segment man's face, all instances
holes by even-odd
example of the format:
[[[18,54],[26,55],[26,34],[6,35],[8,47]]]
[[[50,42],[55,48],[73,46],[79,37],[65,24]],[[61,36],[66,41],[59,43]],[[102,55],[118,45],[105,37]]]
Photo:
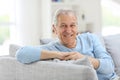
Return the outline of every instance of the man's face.
[[[55,30],[62,44],[63,44],[68,47],[70,47],[74,44],[76,44],[76,40],[77,30],[77,20],[75,16],[73,15],[59,15],[58,20],[57,18],[58,23],[57,21],[57,26],[55,27],[56,29]]]

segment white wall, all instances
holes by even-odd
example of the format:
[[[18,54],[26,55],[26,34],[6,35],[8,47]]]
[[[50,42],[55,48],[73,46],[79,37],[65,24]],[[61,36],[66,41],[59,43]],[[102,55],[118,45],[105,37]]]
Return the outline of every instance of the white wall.
[[[42,26],[41,24],[42,28],[41,33],[42,34],[41,38],[51,38],[52,34],[52,30],[50,29],[52,29],[51,18],[51,0],[40,0],[42,1],[41,6],[42,7],[41,11],[42,9],[41,14],[41,20],[42,18],[41,22],[42,20]]]
[[[79,2],[80,4],[80,6],[84,11],[86,17],[85,20],[86,18],[85,22],[89,24],[90,24],[90,26],[94,29],[92,29],[94,33],[101,34],[101,27],[102,29],[101,25],[102,21],[101,23],[101,16],[102,18],[101,13],[101,2],[100,1],[102,0],[77,0],[81,2]]]
[[[120,0],[113,0],[115,1],[119,4],[120,4]]]
[[[51,30],[48,28],[52,27],[50,25],[51,20],[50,22],[51,18],[50,17],[50,7],[48,3],[50,3],[50,0],[16,0],[16,33],[15,34],[13,34],[14,37],[15,35],[16,34],[16,37],[13,38],[15,39],[17,44],[28,45],[38,45],[40,44],[39,40],[40,42],[40,38],[45,37],[43,36],[50,37],[51,33]]]

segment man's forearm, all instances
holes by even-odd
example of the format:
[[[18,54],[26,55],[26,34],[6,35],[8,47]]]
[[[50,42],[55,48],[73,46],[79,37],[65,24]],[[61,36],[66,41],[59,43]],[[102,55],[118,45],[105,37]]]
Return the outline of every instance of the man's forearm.
[[[58,58],[56,59],[64,60],[67,55],[68,57],[69,53],[67,52],[52,51],[42,50],[41,53],[40,59],[45,59]]]
[[[52,51],[42,50],[41,53],[40,59],[47,59],[56,58],[57,56],[57,51]]]

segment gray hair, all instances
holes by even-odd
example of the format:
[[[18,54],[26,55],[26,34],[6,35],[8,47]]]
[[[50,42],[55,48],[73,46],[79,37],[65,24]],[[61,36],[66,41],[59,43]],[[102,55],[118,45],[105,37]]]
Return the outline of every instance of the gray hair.
[[[58,21],[57,20],[60,15],[71,15],[71,14],[75,16],[77,20],[77,25],[78,23],[78,18],[77,14],[74,10],[70,9],[60,9],[56,10],[56,11],[53,18],[53,24],[56,25],[57,25]]]

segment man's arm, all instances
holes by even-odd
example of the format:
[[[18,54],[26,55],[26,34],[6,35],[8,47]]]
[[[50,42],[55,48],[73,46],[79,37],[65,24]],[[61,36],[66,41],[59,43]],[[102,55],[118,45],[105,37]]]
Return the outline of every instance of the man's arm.
[[[30,63],[35,62],[40,60],[45,59],[57,58],[63,60],[61,59],[65,59],[63,58],[68,55],[68,53],[55,51],[51,51],[45,50],[40,47],[37,47],[33,46],[35,47],[31,46],[27,46],[20,48],[16,53],[16,58],[19,62],[24,63]]]
[[[92,40],[93,44],[93,49],[94,49],[93,53],[94,51],[95,58],[99,60],[99,67],[97,68],[97,72],[104,74],[109,74],[114,72],[114,64],[112,59],[110,55],[102,45],[99,39],[96,35],[91,35]]]
[[[27,46],[25,46],[23,47],[18,50],[17,49],[16,55],[15,55],[17,60],[22,63],[30,63],[35,62],[40,60],[41,52],[41,48],[39,47]]]
[[[66,52],[62,52],[54,51],[42,50],[41,53],[40,59],[46,59],[57,58],[62,60],[69,54]]]

